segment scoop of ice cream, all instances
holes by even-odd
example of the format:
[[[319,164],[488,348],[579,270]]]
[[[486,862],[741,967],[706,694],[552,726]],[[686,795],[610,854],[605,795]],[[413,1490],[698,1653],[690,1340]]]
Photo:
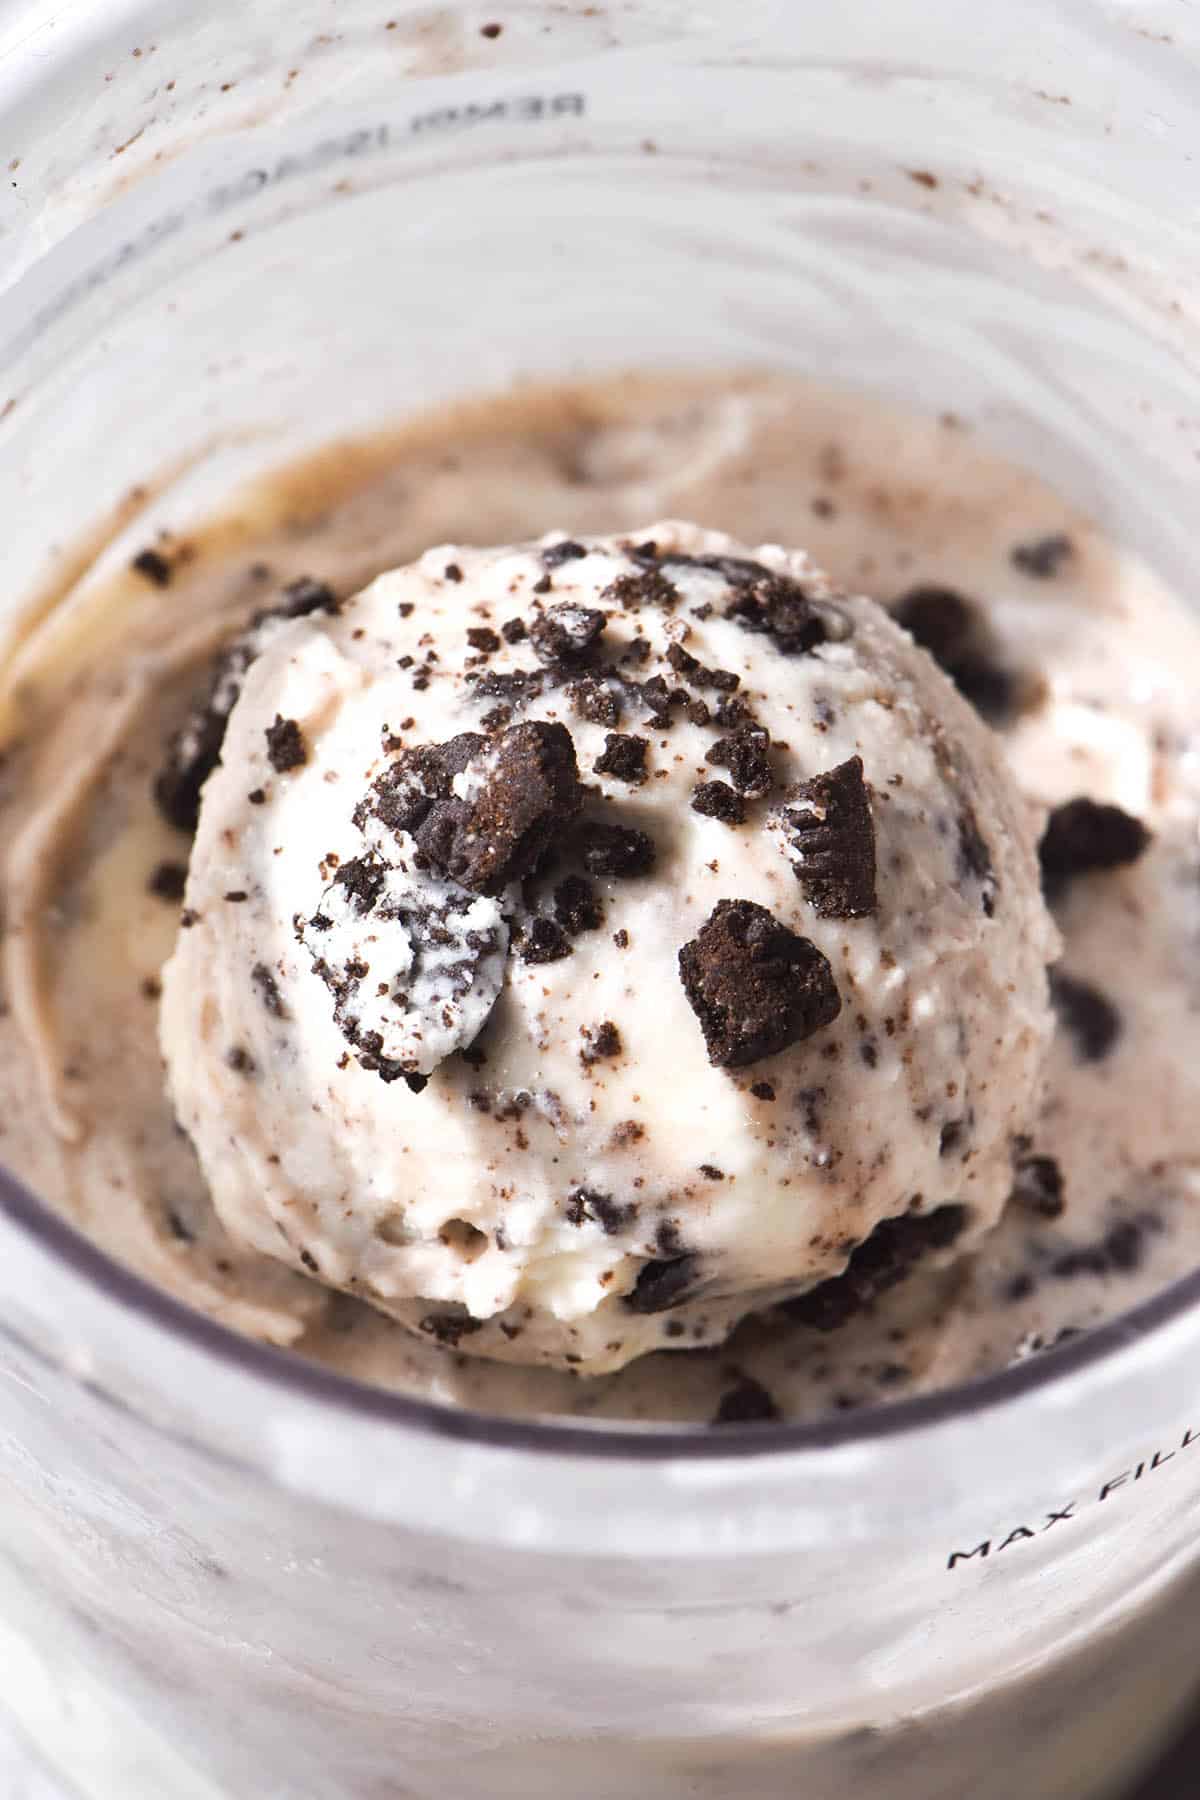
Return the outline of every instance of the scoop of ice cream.
[[[1013,1145],[1034,1118],[1051,1021],[1045,969],[1057,945],[1040,893],[1035,831],[988,730],[925,653],[871,601],[839,594],[803,555],[670,523],[629,538],[434,551],[344,603],[274,620],[232,657],[217,767],[204,784],[179,942],[165,974],[160,1030],[173,1098],[226,1227],[244,1241],[471,1353],[603,1371],[654,1348],[720,1341],[741,1316],[830,1281],[886,1221],[930,1219],[920,1241],[934,1254],[959,1253],[996,1222],[1010,1189]]]

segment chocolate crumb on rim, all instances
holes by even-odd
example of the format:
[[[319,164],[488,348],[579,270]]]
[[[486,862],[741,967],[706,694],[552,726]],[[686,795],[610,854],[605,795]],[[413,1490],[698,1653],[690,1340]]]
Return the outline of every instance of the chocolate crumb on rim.
[[[711,1064],[728,1069],[744,1067],[807,1038],[839,1017],[841,1002],[829,962],[811,941],[790,931],[765,908],[746,900],[721,900],[695,939],[679,950],[679,972],[689,1002],[700,1023]]]

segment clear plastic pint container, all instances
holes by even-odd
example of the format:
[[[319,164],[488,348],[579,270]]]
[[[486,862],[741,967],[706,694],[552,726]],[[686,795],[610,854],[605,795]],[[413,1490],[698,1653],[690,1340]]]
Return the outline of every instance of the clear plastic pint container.
[[[60,573],[65,544],[140,485],[186,473],[191,499],[217,506],[248,479],[308,451],[507,384],[624,370],[753,365],[846,382],[924,410],[954,409],[989,443],[1042,474],[1184,590],[1194,589],[1194,499],[1200,438],[1200,29],[1178,5],[902,3],[827,10],[784,0],[441,6],[397,0],[112,0],[69,8],[12,0],[0,21],[0,114],[8,193],[0,249],[0,432],[8,622]],[[32,1194],[0,1186],[0,1652],[4,1706],[87,1800],[730,1800],[1099,1799],[1131,1780],[1189,1699],[1199,1667],[1200,1275],[1114,1326],[971,1387],[810,1428],[743,1426],[724,1431],[500,1422],[368,1389],[227,1333],[126,1273]]]

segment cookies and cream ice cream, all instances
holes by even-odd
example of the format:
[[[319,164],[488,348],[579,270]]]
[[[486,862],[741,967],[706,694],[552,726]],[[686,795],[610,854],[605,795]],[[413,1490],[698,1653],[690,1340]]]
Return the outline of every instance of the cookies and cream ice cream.
[[[233,1238],[473,1355],[604,1373],[650,1350],[720,1342],[743,1315],[828,1285],[881,1225],[924,1252],[961,1254],[994,1226],[1013,1187],[1014,1160],[1036,1117],[1053,1020],[1045,971],[1059,947],[1042,895],[1036,844],[1042,820],[1017,792],[995,737],[931,657],[872,601],[843,594],[802,554],[667,522],[621,537],[550,537],[514,548],[438,548],[339,603],[320,583],[298,584],[229,649],[159,779],[159,802],[196,831],[177,946],[164,972],[160,1035],[176,1117],[193,1142],[218,1214]]]
[[[500,395],[289,466],[210,517],[207,494],[148,493],[103,557],[65,570],[60,599],[28,616],[2,660],[0,1063],[9,1100],[0,1128],[4,1165],[126,1266],[222,1324],[357,1379],[483,1413],[673,1424],[813,1419],[943,1388],[1042,1352],[1162,1290],[1200,1259],[1200,987],[1200,772],[1195,616],[1144,564],[1032,474],[995,458],[960,419],[891,414],[876,399],[785,377],[709,374],[623,378]],[[409,577],[439,642],[404,647],[417,615],[390,618],[403,702],[338,786],[325,782],[327,720],[264,688],[249,741],[261,773],[225,789],[224,733],[242,685],[284,680],[283,645],[327,643],[330,669],[383,680],[355,595],[436,544],[528,544],[552,519],[585,548],[640,519],[704,519],[748,545],[801,541],[843,592],[873,594],[942,667],[971,711],[924,669],[919,687],[957,747],[998,888],[969,873],[957,892],[961,832],[946,789],[936,920],[884,910],[917,895],[918,865],[899,878],[886,849],[902,799],[907,712],[819,717],[816,700],[910,640],[897,633],[807,643],[733,620],[737,564],[706,568],[616,547],[623,574],[661,573],[683,597],[671,612],[599,602],[600,563],[568,554],[479,617],[464,592],[493,558],[448,550]],[[478,1036],[422,1074],[411,1022],[349,968],[383,901],[362,914],[339,859],[364,855],[353,810],[420,748],[412,825],[457,865],[419,871],[501,914],[504,985]],[[1053,1034],[1035,1112],[992,1164],[983,1137],[1005,1133],[999,1093],[973,1053],[970,1137],[954,1145],[956,1093],[921,1121],[940,1015],[884,1005],[883,950],[897,955],[897,986],[979,1020],[969,987],[1007,938],[1020,893],[993,802],[995,757],[1039,833],[1042,889],[1062,941],[1025,958],[1033,1014],[1050,953]],[[525,725],[569,734],[582,798],[532,879],[470,887],[452,829],[496,781],[472,756],[447,772],[439,747]],[[724,951],[765,912],[753,968],[791,971],[794,1026],[833,975],[838,1017],[743,1064],[752,1018],[725,1015]],[[171,1053],[207,1123],[194,1146],[171,1106],[157,1032],[164,968],[193,956],[222,1028]],[[461,992],[456,945],[382,919],[396,988],[449,983],[437,1049],[466,1040],[469,1007],[490,1003],[486,956]],[[288,1204],[280,1169],[305,1170],[268,1107],[286,1083],[289,1124],[328,1162],[357,1155],[356,1214]],[[531,623],[571,599],[606,618],[590,654],[603,669],[628,637],[651,645],[614,677],[570,665],[571,619],[540,650]],[[360,1299],[359,1256],[416,1256],[460,1295]],[[406,1117],[364,1156],[361,1118],[341,1144],[323,1110],[330,1087],[371,1117]],[[496,1241],[503,1186],[540,1167],[517,1254]],[[793,573],[824,620],[845,604],[804,565],[753,551],[770,573]],[[235,842],[203,866],[195,825],[221,794]],[[652,1349],[601,1375],[589,1352],[608,1318],[622,1356],[644,1340]],[[910,1170],[907,1192],[859,1152],[868,1137]],[[522,669],[541,693],[467,695]],[[243,968],[195,952],[219,923]],[[230,1170],[245,1153],[269,1180],[233,1195]],[[415,1184],[391,1181],[416,1156],[433,1174],[414,1215]],[[334,809],[335,835],[317,837],[298,798]],[[329,1054],[300,1060],[300,1003]],[[547,1048],[532,1042],[517,993],[540,1005]],[[561,1314],[533,1297],[534,1249]],[[487,1317],[505,1274],[525,1295]],[[256,950],[273,881],[281,918]],[[224,1223],[206,1176],[225,1160]],[[363,813],[393,862],[397,832]],[[740,685],[704,687],[688,658]],[[936,800],[939,778],[925,759],[913,775]],[[941,978],[934,938],[964,976]],[[294,846],[297,882],[273,874]],[[654,1313],[627,1303],[645,1279]],[[241,829],[263,830],[251,867]],[[1033,1078],[1014,1051],[1006,1080]]]

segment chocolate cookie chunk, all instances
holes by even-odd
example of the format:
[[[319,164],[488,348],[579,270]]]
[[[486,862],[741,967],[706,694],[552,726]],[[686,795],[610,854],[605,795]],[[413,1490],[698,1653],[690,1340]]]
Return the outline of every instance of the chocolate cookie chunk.
[[[798,786],[787,796],[789,804],[779,813],[779,825],[790,852],[796,876],[818,916],[829,918],[867,917],[877,909],[875,832],[869,790],[864,778],[862,758],[857,756]]]
[[[536,916],[529,920],[521,932],[516,944],[517,952],[521,960],[534,965],[550,963],[561,960],[573,953],[569,935],[557,921],[543,916]]]
[[[748,1375],[741,1375],[734,1384],[722,1394],[712,1423],[717,1426],[751,1423],[764,1423],[777,1421],[781,1416],[779,1408],[769,1392],[760,1382]]]
[[[616,688],[604,680],[593,678],[584,678],[569,685],[567,691],[568,697],[576,714],[589,722],[611,727],[617,727],[621,714],[621,698]]]
[[[1022,1157],[1016,1166],[1012,1202],[1045,1219],[1057,1219],[1065,1212],[1063,1176],[1058,1162],[1050,1156],[1034,1155]]]
[[[913,587],[892,606],[892,616],[929,653],[978,712],[994,726],[1007,721],[1017,708],[1018,679],[1001,662],[980,609],[958,591],[935,585]]]
[[[557,835],[573,820],[580,806],[581,796],[573,741],[564,726],[555,723],[527,722],[507,728],[478,761],[481,787],[470,803],[454,795],[435,803],[415,834],[422,853],[430,866],[477,893],[494,893],[536,867]]]
[[[285,719],[278,713],[272,725],[265,728],[268,762],[277,773],[287,773],[306,764],[309,758],[305,739],[297,721],[293,719]]]
[[[733,693],[740,685],[740,677],[731,670],[709,668],[688,652],[679,643],[672,643],[667,650],[667,663],[689,686]]]
[[[1122,1031],[1121,1015],[1102,992],[1090,984],[1070,977],[1055,968],[1050,971],[1050,996],[1059,1021],[1071,1038],[1077,1059],[1084,1063],[1100,1062],[1111,1052]]]
[[[665,611],[673,610],[680,598],[678,589],[655,567],[640,573],[619,576],[602,591],[599,597],[603,603],[634,612],[651,605]]]
[[[529,636],[538,657],[546,663],[577,663],[586,660],[605,630],[606,616],[603,612],[569,603],[563,603],[552,607],[533,621],[529,628]]]
[[[810,941],[790,931],[765,908],[745,900],[721,900],[698,935],[679,952],[680,975],[689,1002],[700,1023],[710,1061],[719,1068],[742,1068],[806,1038],[836,1019],[842,1006],[829,962]]]
[[[600,929],[604,922],[604,909],[593,883],[585,877],[576,874],[565,877],[556,887],[554,893],[554,916],[559,925],[572,936]]]
[[[1136,862],[1148,848],[1152,835],[1142,822],[1115,805],[1099,803],[1082,796],[1056,808],[1051,814],[1038,849],[1046,894],[1057,895],[1070,878],[1094,871],[1109,870]]]
[[[391,831],[414,833],[426,819],[435,802],[450,798],[454,777],[485,751],[488,740],[480,733],[463,733],[441,744],[416,746],[401,750],[374,784],[368,800],[355,809],[354,820],[361,830],[369,813],[373,813]]]
[[[665,1311],[681,1303],[695,1288],[701,1267],[701,1258],[695,1254],[685,1254],[678,1257],[652,1260],[643,1265],[633,1290],[625,1296],[624,1304],[633,1312],[644,1315]]]
[[[579,840],[584,866],[592,875],[604,877],[632,877],[650,873],[655,866],[656,852],[653,841],[645,832],[632,828],[589,820],[580,829]]]
[[[710,747],[705,759],[709,764],[727,769],[736,788],[748,798],[761,799],[769,793],[774,781],[774,775],[769,756],[770,735],[764,727],[752,724],[742,724],[727,736],[719,739]]]
[[[743,799],[734,789],[724,782],[714,781],[699,784],[692,793],[691,808],[703,816],[714,818],[726,824],[735,825],[743,823],[745,818],[745,805]]]
[[[926,1214],[906,1214],[883,1222],[852,1252],[846,1271],[821,1283],[797,1298],[783,1303],[781,1309],[792,1320],[826,1333],[837,1329],[876,1300],[882,1294],[906,1279],[920,1260],[932,1252],[948,1249],[958,1240],[970,1217],[967,1207],[951,1203]]]
[[[735,620],[744,630],[767,635],[781,654],[791,656],[809,653],[827,640],[829,633],[827,620],[806,594],[799,582],[788,576],[768,574],[755,580],[738,593],[726,610],[726,616]]]
[[[605,750],[593,763],[594,773],[610,776],[631,785],[642,785],[647,779],[646,758],[650,743],[646,738],[631,735],[607,733]]]

